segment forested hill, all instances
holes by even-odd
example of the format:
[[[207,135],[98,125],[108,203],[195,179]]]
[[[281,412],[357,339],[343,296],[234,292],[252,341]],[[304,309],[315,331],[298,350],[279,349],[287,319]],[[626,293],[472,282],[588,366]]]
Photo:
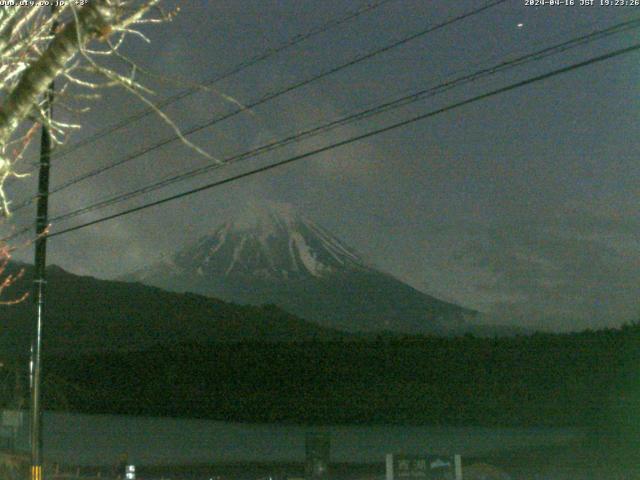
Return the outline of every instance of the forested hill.
[[[617,329],[571,334],[540,334],[524,337],[486,339],[469,336],[453,338],[408,337],[388,340],[281,343],[257,342],[167,345],[137,352],[87,355],[80,357],[47,357],[45,370],[52,385],[58,384],[56,400],[48,399],[48,406],[90,412],[196,417],[248,422],[439,424],[443,425],[586,426],[604,422],[621,425],[640,402],[638,375],[640,371],[640,327],[636,325]]]
[[[231,342],[249,339],[271,342],[309,340],[315,339],[326,340],[341,338],[350,335],[306,321],[273,306],[243,306],[189,293],[179,294],[140,284],[103,280],[75,275],[55,266],[47,268],[48,284],[43,349],[48,352],[69,353],[140,350],[156,345],[183,342]],[[35,310],[34,301],[30,298],[15,305],[0,305],[0,356],[24,354],[28,352]],[[32,287],[33,268],[25,265],[25,275],[6,295],[3,300],[18,298]],[[8,273],[16,273],[21,265],[11,264]]]

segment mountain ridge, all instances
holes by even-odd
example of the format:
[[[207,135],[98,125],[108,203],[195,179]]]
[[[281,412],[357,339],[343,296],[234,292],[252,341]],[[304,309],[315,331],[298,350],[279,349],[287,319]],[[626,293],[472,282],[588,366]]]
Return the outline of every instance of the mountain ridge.
[[[319,326],[290,314],[273,305],[243,306],[191,293],[180,294],[137,283],[97,279],[93,277],[74,275],[57,266],[49,266],[47,270],[48,286],[43,339],[47,351],[76,352],[138,350],[162,343],[262,340],[269,342],[292,342],[308,340],[339,340],[350,336],[345,333]],[[0,305],[0,351],[10,353],[27,353],[35,310],[32,299],[28,299],[15,305]],[[5,273],[12,273],[24,267],[24,277],[5,294],[10,298],[18,298],[25,292],[30,290],[33,278],[33,266],[13,263]]]
[[[358,253],[327,230],[297,212],[289,204],[249,204],[248,213],[217,226],[210,233],[172,256],[122,278],[141,282],[174,291],[189,291],[230,301],[254,305],[272,303],[294,314],[323,326],[351,332],[369,332],[387,330],[409,334],[449,334],[461,331],[478,312],[433,297],[364,262]]]

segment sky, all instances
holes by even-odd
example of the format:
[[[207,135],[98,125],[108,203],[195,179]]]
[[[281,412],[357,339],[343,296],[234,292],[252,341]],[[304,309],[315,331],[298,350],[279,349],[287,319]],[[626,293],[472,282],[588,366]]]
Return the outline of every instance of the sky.
[[[637,207],[640,190],[640,120],[640,54],[635,51],[479,101],[258,175],[50,239],[48,261],[75,273],[113,279],[188,245],[230,217],[246,199],[288,202],[360,252],[368,261],[422,291],[484,313],[486,321],[557,330],[600,328],[640,319],[640,214]],[[222,159],[369,107],[640,16],[640,7],[592,5],[528,7],[524,0],[511,0],[327,76],[188,137],[215,158]],[[167,9],[182,8],[170,23],[142,27],[150,42],[131,37],[124,52],[140,66],[137,77],[154,90],[153,101],[200,84],[264,52],[372,2],[351,0],[194,0],[165,2]],[[485,5],[487,1],[392,0],[251,66],[164,109],[168,116],[184,130],[401,38]],[[51,225],[53,232],[305,152],[494,90],[514,83],[639,42],[637,28],[479,80],[404,107],[162,189],[128,201]],[[51,217],[212,162],[181,142],[175,142],[51,196]],[[102,165],[107,165],[174,133],[159,117],[151,115],[53,162],[52,188]],[[81,120],[83,128],[67,140],[71,145],[145,107],[125,91],[109,90],[80,118],[58,107],[60,118]],[[35,178],[13,182],[10,192],[16,204],[35,193]],[[8,228],[32,224],[35,212],[29,208],[18,211]],[[16,258],[31,260],[29,247],[17,251]],[[38,160],[35,148],[23,167]]]

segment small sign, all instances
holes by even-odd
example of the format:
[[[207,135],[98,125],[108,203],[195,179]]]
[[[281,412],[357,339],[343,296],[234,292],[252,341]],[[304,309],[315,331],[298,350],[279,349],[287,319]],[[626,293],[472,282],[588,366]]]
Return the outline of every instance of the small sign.
[[[456,464],[454,456],[437,456],[433,455],[415,456],[394,454],[387,456],[387,480],[453,480],[456,476]]]
[[[133,465],[127,465],[125,469],[125,478],[128,480],[135,480],[136,478],[136,473],[135,466]]]

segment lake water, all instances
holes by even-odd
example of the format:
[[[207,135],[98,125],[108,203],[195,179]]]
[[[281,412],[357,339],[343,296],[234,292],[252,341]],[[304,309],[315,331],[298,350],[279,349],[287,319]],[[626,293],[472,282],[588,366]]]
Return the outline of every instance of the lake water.
[[[331,460],[338,462],[382,462],[386,453],[399,452],[409,454],[442,453],[459,453],[463,455],[480,455],[496,450],[530,447],[567,445],[584,437],[583,430],[559,428],[492,428],[404,426],[335,426],[313,427],[264,424],[243,424],[204,420],[158,418],[104,415],[87,415],[45,412],[43,419],[44,453],[46,460],[77,465],[112,465],[122,453],[126,452],[131,462],[139,465],[232,462],[303,462],[305,434],[309,432],[328,432],[331,437]],[[27,445],[26,428],[18,441],[23,447]]]

